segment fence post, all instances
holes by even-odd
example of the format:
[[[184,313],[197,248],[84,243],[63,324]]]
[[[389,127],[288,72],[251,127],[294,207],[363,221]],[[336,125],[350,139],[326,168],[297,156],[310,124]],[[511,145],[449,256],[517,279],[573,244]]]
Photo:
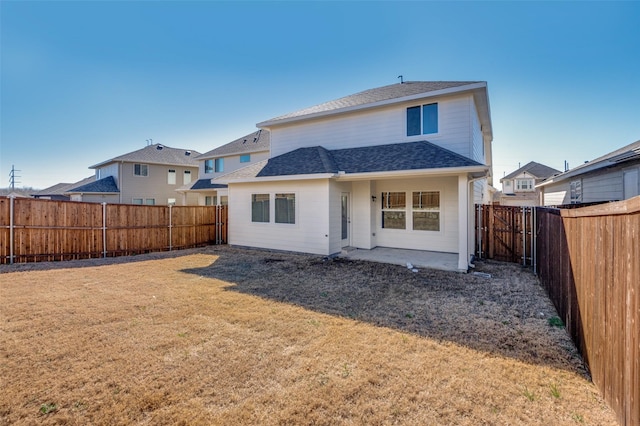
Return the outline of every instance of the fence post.
[[[172,204],[170,204],[168,205],[169,211],[169,251],[172,251]]]
[[[532,225],[532,257],[533,273],[537,276],[537,207],[532,207],[531,221]]]
[[[15,227],[14,222],[14,202],[15,198],[14,194],[9,196],[10,202],[10,223],[9,227],[10,231],[10,251],[9,258],[10,264],[14,264],[14,231]]]
[[[526,207],[522,207],[522,242],[523,248],[522,246],[523,252],[523,266],[526,266]]]
[[[102,229],[103,251],[103,258],[107,257],[106,236],[106,207],[107,203],[103,201],[102,206]]]

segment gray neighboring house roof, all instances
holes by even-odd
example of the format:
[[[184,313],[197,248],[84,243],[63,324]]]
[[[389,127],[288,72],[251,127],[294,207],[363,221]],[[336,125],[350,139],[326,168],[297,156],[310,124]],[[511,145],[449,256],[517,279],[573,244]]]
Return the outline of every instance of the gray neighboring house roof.
[[[561,171],[547,166],[533,161],[532,161],[521,167],[515,171],[503,177],[500,181],[507,179],[512,179],[521,174],[525,172],[531,175],[537,179],[545,179],[557,174],[561,173]]]
[[[49,196],[54,196],[58,195],[62,196],[70,190],[78,186],[84,185],[95,181],[95,176],[91,176],[74,183],[59,183],[50,187],[41,190],[31,194],[36,197]]]
[[[483,167],[483,164],[426,141],[402,143],[333,150],[328,150],[320,146],[298,149],[228,174],[218,179],[240,179],[256,177],[269,177],[316,174],[335,174],[343,171],[348,174],[378,172],[469,167]]]
[[[113,176],[108,176],[108,177],[83,185],[75,187],[67,191],[67,193],[119,193],[119,190],[116,184],[115,180]]]
[[[198,167],[198,162],[195,158],[201,154],[198,151],[186,149],[168,147],[161,144],[153,144],[140,149],[88,167],[94,169],[104,165],[116,162],[132,162],[150,164],[175,165],[181,165],[193,167]]]
[[[261,129],[254,132],[198,156],[197,159],[201,160],[205,159],[238,154],[243,154],[262,151],[270,151],[270,132],[265,129]]]
[[[543,186],[552,183],[561,181],[590,172],[609,167],[611,167],[630,161],[640,161],[640,140],[639,140],[588,162],[585,163],[558,175],[550,177],[536,186]]]
[[[279,116],[261,123],[258,123],[258,127],[268,126],[280,121],[284,122],[307,116],[322,115],[342,110],[357,109],[360,107],[387,103],[391,101],[401,102],[406,100],[410,100],[412,96],[416,96],[431,92],[443,91],[448,89],[461,88],[475,85],[478,87],[470,87],[470,89],[483,87],[486,86],[486,82],[480,81],[437,81],[433,82],[413,81],[409,81],[367,90],[351,95]]]
[[[227,188],[227,184],[215,184],[210,181],[212,181],[211,177],[206,179],[201,179],[197,180],[194,184],[189,187],[188,189],[192,190],[196,190],[215,189]],[[182,187],[181,190],[185,190]]]

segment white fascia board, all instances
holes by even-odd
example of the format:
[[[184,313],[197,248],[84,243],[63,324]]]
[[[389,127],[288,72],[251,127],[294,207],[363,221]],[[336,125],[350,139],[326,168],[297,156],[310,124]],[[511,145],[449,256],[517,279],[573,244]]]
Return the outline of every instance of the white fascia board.
[[[383,179],[432,176],[456,176],[465,173],[480,173],[488,176],[489,171],[489,167],[482,165],[483,166],[460,167],[439,168],[408,170],[394,171],[342,174],[334,175],[337,180],[341,181],[362,180]]]
[[[321,174],[288,175],[280,176],[259,177],[241,178],[224,180],[216,180],[217,183],[224,183],[228,184],[233,183],[250,183],[265,182],[288,181],[306,180],[323,179],[327,179],[337,176],[332,173],[323,173]]]
[[[281,119],[270,120],[258,123],[256,127],[270,129],[270,126],[283,124],[338,114],[396,104],[419,99],[423,99],[464,92],[471,91],[478,89],[486,88],[486,82],[480,82],[467,85],[420,93],[413,95],[358,105],[324,111]]]

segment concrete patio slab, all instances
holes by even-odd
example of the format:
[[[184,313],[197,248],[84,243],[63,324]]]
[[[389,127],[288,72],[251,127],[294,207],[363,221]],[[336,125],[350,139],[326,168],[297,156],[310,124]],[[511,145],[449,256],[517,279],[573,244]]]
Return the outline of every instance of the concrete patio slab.
[[[409,263],[416,268],[429,268],[450,271],[460,272],[458,268],[458,255],[455,253],[450,253],[391,248],[377,247],[369,250],[350,247],[346,247],[342,251],[339,257],[350,259],[371,261],[375,262],[395,264],[405,266]]]

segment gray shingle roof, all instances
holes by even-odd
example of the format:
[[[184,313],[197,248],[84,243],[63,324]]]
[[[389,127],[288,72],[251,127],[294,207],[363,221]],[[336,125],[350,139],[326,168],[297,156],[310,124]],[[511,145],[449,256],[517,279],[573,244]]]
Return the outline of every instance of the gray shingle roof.
[[[116,184],[115,180],[113,176],[108,176],[108,177],[101,179],[91,183],[79,186],[67,191],[67,193],[119,193],[119,190]]]
[[[215,184],[211,183],[211,179],[207,179],[200,179],[195,182],[189,189],[193,190],[216,189],[227,188],[227,185],[223,184]]]
[[[640,140],[639,140],[630,144],[613,151],[602,156],[573,168],[558,175],[549,177],[539,185],[543,186],[549,183],[561,181],[566,179],[596,170],[612,166],[629,161],[640,161]]]
[[[90,167],[94,169],[106,164],[123,161],[126,162],[136,162],[152,164],[179,165],[198,167],[198,162],[195,158],[201,154],[198,151],[179,148],[173,148],[159,144],[153,144],[140,149],[111,159],[94,165]]]
[[[545,179],[551,176],[561,173],[561,171],[533,161],[532,161],[513,172],[503,177],[501,180],[506,179],[511,179],[525,172],[531,175],[537,179]]]
[[[199,160],[237,154],[243,154],[255,152],[266,151],[270,150],[270,131],[263,129],[257,131],[214,149],[198,156]]]
[[[31,195],[38,196],[57,195],[61,195],[76,187],[90,183],[95,181],[95,176],[91,176],[74,183],[59,183],[50,187],[40,190]]]
[[[485,83],[478,81],[438,81],[434,82],[410,81],[367,90],[354,94],[289,113],[266,121],[257,125],[263,125],[269,122],[294,118],[314,114],[321,113],[359,106],[397,99],[430,92],[464,86],[477,83]]]
[[[482,164],[427,141],[403,143],[334,150],[327,150],[322,147],[301,148],[270,159],[254,176],[259,177],[280,176],[344,172],[349,173],[360,173],[448,168],[453,167],[463,167],[482,166]],[[233,179],[239,176],[228,176]]]

